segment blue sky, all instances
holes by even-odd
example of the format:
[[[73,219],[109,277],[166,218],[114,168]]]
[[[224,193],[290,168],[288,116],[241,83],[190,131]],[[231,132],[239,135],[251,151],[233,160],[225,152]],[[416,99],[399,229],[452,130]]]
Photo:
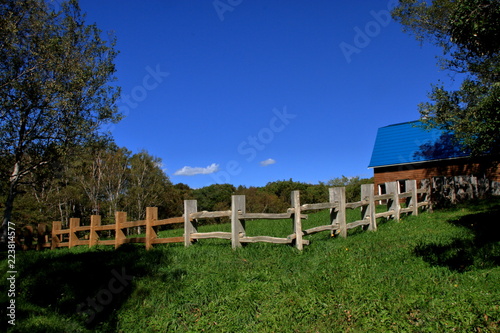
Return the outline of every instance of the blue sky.
[[[81,9],[87,13],[87,23],[96,23],[106,37],[110,31],[117,37],[117,84],[122,87],[122,97],[118,105],[126,117],[119,123],[110,128],[117,144],[136,152],[143,149],[162,159],[165,171],[173,183],[184,183],[196,188],[216,183],[230,183],[235,185],[262,186],[271,181],[286,179],[312,183],[342,176],[372,177],[373,171],[368,167],[378,127],[419,119],[417,104],[426,100],[430,85],[440,80],[449,83],[448,75],[438,68],[435,56],[441,51],[427,44],[422,46],[411,36],[402,32],[400,26],[387,16],[395,1],[321,1],[291,0],[287,1],[211,0],[206,1],[154,0],[80,0]],[[451,82],[449,88],[459,84]]]

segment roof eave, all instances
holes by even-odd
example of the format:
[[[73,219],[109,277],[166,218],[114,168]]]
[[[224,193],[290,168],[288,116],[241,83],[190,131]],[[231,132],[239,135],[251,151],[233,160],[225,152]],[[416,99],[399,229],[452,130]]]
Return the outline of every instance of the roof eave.
[[[420,161],[416,161],[407,163],[389,164],[388,165],[372,166],[368,166],[368,168],[373,168],[385,167],[400,166],[414,164],[421,164],[433,162],[437,162],[444,161],[461,159],[468,158],[471,156],[469,155],[466,156],[458,157],[451,158],[439,159]]]

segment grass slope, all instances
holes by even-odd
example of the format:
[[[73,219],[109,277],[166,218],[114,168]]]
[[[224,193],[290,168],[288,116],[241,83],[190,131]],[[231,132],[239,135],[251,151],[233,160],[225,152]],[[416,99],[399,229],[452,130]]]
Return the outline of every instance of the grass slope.
[[[392,221],[380,223],[378,232],[351,230],[347,239],[332,238],[325,232],[305,237],[312,242],[302,253],[287,245],[250,244],[233,252],[228,240],[202,240],[187,249],[182,244],[158,245],[146,252],[141,245],[129,245],[115,251],[110,247],[65,249],[39,252],[17,252],[17,267],[16,326],[8,328],[14,332],[332,332],[500,332],[500,199],[405,218],[399,223]],[[291,233],[291,221],[248,221],[248,234],[284,236]],[[328,212],[319,212],[304,222],[305,227],[324,224]],[[1,293],[2,326],[6,326],[7,293]],[[200,229],[204,231],[228,231],[228,225],[211,225]],[[1,270],[7,271],[6,255],[2,253]],[[5,275],[1,282],[2,290],[8,289]],[[181,234],[183,230],[170,230],[163,234]]]

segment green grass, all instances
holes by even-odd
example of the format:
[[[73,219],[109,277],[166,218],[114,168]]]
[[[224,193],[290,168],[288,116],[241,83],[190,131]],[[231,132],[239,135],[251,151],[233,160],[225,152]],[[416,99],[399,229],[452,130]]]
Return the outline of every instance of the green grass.
[[[201,240],[187,249],[181,244],[158,245],[146,252],[141,245],[127,245],[116,251],[110,247],[62,249],[51,251],[17,253],[17,320],[13,332],[313,332],[500,332],[500,200],[491,200],[447,210],[407,217],[400,222],[380,220],[378,232],[350,230],[347,239],[332,237],[326,232],[304,237],[312,241],[301,253],[291,246],[259,243],[250,244],[233,252],[228,240]],[[247,234],[283,237],[291,233],[292,225],[289,221],[247,221]],[[88,315],[77,311],[78,306],[97,296],[106,304],[88,324]],[[135,277],[121,292],[110,293],[110,282],[121,272]],[[328,212],[319,212],[303,222],[304,227],[326,224]],[[229,231],[229,225],[200,226],[199,231]],[[2,323],[5,327],[7,294],[1,293]],[[182,235],[181,229],[162,231],[161,236]],[[8,289],[5,275],[1,282],[2,290]],[[6,271],[6,259],[3,253],[1,268]],[[348,219],[355,220],[360,211],[354,211]],[[115,292],[119,283],[112,283]],[[106,292],[113,297],[105,299]]]

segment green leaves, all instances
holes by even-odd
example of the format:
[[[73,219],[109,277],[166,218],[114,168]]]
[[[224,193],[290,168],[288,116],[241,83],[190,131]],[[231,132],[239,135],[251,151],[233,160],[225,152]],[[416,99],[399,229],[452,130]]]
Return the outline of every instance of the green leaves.
[[[95,139],[100,136],[99,129],[105,123],[117,121],[119,116],[115,103],[120,90],[113,85],[115,68],[113,62],[117,53],[114,49],[114,41],[109,43],[101,39],[100,32],[95,25],[86,25],[77,1],[73,0],[63,4],[62,9],[57,12],[50,9],[44,0],[0,0],[0,156],[4,161],[10,160],[10,177],[1,180],[8,180],[10,191],[5,204],[4,222],[9,220],[13,206],[13,201],[21,181],[32,171],[53,163],[76,146]]]
[[[420,112],[428,126],[441,128],[451,132],[456,136],[457,143],[462,145],[474,155],[489,153],[500,153],[500,0],[434,0],[430,5],[426,1],[402,0],[393,12],[394,18],[402,24],[404,30],[414,33],[419,41],[426,39],[443,48],[444,55],[440,60],[442,68],[467,75],[457,91],[447,91],[444,86],[434,86],[429,96],[430,101],[419,105]]]

